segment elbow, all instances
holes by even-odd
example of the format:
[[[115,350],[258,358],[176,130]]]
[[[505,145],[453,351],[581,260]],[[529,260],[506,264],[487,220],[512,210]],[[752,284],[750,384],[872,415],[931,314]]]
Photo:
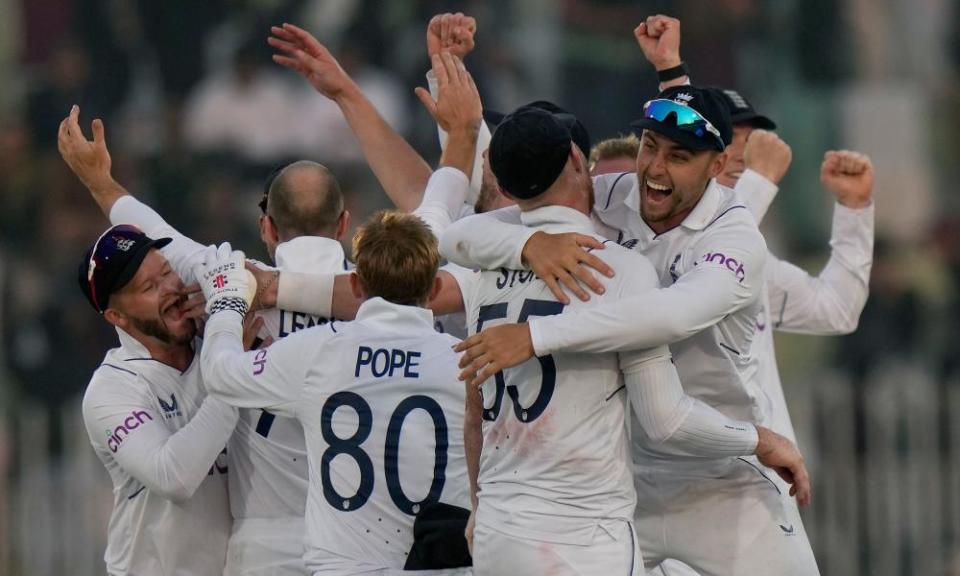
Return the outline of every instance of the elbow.
[[[192,488],[176,480],[171,480],[158,483],[156,486],[148,487],[150,491],[176,504],[184,504],[191,498],[196,488]]]
[[[673,435],[672,431],[662,427],[652,426],[645,426],[644,430],[652,446],[658,446],[667,442]]]
[[[859,314],[854,316],[844,317],[840,318],[835,328],[835,335],[847,335],[851,334],[857,330],[859,322]]]

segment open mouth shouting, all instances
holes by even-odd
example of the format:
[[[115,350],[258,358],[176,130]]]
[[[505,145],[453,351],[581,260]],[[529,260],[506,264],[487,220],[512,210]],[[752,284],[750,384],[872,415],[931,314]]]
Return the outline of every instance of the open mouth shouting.
[[[652,204],[658,205],[665,201],[673,192],[672,187],[646,179],[645,182],[645,196],[647,201]]]

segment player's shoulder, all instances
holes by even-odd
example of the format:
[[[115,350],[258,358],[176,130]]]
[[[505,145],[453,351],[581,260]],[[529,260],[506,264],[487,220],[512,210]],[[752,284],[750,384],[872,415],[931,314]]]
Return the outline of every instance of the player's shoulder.
[[[604,240],[602,250],[595,250],[591,252],[609,265],[615,272],[614,277],[606,280],[607,287],[617,287],[624,285],[635,290],[657,287],[659,283],[657,272],[651,261],[643,254],[620,245],[610,240]]]
[[[717,184],[719,199],[717,207],[714,213],[709,219],[704,227],[704,231],[734,228],[740,228],[747,232],[760,231],[755,219],[746,205],[734,190]]]
[[[600,213],[617,207],[626,201],[636,183],[636,174],[631,172],[605,174],[593,177],[594,197],[594,209]]]
[[[109,354],[94,371],[85,390],[82,402],[82,409],[85,415],[90,411],[97,408],[119,403],[128,403],[149,398],[148,392],[139,370],[125,362],[121,357]]]

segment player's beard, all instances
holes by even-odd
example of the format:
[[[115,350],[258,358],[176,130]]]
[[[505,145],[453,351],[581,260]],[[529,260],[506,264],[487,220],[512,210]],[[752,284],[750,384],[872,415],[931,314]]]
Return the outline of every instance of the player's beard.
[[[481,181],[481,185],[477,201],[474,206],[474,210],[476,214],[481,214],[490,211],[499,198],[500,194],[495,185],[491,185],[485,181]]]
[[[191,323],[194,328],[183,334],[175,334],[169,330],[163,322],[159,320],[151,319],[131,318],[131,322],[135,328],[144,334],[172,346],[188,344],[192,341],[196,331],[195,326]]]

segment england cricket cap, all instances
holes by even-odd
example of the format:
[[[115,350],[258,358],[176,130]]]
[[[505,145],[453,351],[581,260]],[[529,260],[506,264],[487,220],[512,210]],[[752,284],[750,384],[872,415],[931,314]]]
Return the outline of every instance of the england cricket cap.
[[[567,125],[554,114],[537,107],[524,106],[505,117],[493,134],[488,152],[490,166],[501,188],[512,196],[519,199],[532,199],[550,187],[560,175],[571,151],[572,135]]]
[[[151,248],[161,248],[171,242],[170,238],[151,239],[133,225],[118,225],[107,229],[86,252],[78,270],[78,282],[83,293],[94,308],[101,314],[106,310],[109,296],[126,285],[133,277]]]
[[[743,124],[748,124],[753,127],[768,130],[776,130],[776,124],[768,117],[758,113],[749,101],[737,91],[730,89],[717,88],[727,106],[731,119],[732,125]]]
[[[589,134],[585,126],[573,114],[552,102],[544,100],[538,100],[522,106],[517,110],[528,107],[538,108],[551,113],[563,122],[569,128],[573,140],[587,157],[591,148],[591,142]],[[507,116],[507,114],[491,110],[484,109],[483,114],[484,119],[490,129],[494,131]]]
[[[645,103],[643,116],[630,124],[634,129],[656,132],[692,150],[714,150],[723,151],[732,140],[732,125],[729,112],[723,96],[718,89],[685,85],[668,88],[659,94],[657,98]]]

